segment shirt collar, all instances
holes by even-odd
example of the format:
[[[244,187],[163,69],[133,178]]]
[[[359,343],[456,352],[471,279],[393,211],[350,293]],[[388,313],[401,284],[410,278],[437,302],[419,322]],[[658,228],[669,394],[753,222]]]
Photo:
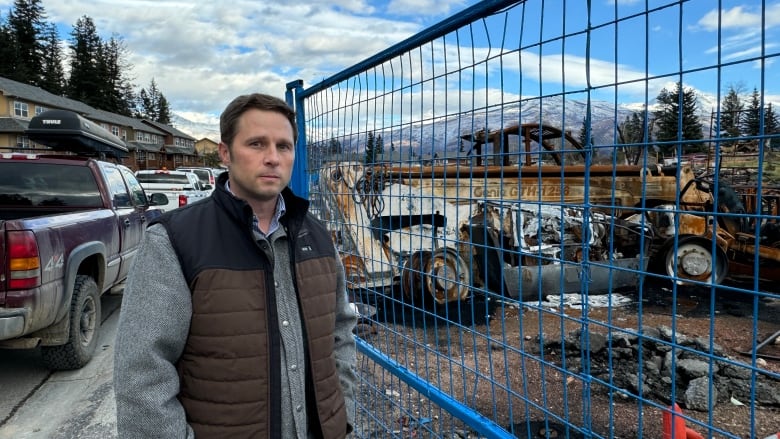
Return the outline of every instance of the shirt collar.
[[[283,196],[279,194],[276,205],[274,215],[271,220],[269,227],[268,233],[264,233],[260,230],[257,216],[253,214],[253,227],[254,231],[265,237],[269,236],[277,230],[280,226],[280,219],[286,212],[286,207]],[[225,189],[234,197],[238,199],[230,188],[229,180],[225,182]]]

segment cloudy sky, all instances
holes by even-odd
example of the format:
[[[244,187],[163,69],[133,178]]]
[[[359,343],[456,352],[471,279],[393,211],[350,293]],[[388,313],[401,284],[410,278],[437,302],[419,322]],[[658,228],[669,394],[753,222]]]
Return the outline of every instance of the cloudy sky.
[[[132,56],[134,82],[139,87],[147,87],[153,77],[175,112],[196,121],[218,115],[230,99],[245,92],[260,91],[283,97],[286,83],[298,79],[309,85],[362,60],[473,4],[476,0],[392,0],[379,2],[366,0],[306,1],[287,2],[252,0],[233,0],[227,3],[209,0],[42,0],[49,21],[57,24],[63,39],[68,39],[74,23],[85,14],[92,18],[100,35],[106,40],[115,34],[123,38]],[[0,0],[0,11],[6,16],[14,0]]]
[[[479,2],[473,0],[353,0],[284,2],[257,0],[234,0],[228,3],[203,0],[41,0],[49,21],[56,23],[64,40],[68,40],[74,23],[85,14],[91,17],[104,40],[114,35],[122,37],[131,56],[133,82],[139,88],[148,86],[153,77],[175,112],[195,122],[213,123],[228,101],[240,94],[259,90],[283,97],[286,83],[301,78],[307,87],[375,54]],[[659,76],[658,87],[676,79],[673,74],[683,68],[691,71],[685,82],[703,92],[715,94],[719,85],[739,84],[749,91],[762,86],[768,99],[780,101],[778,66],[774,65],[780,39],[780,0],[691,0],[677,3],[671,0],[592,0],[590,16],[582,0],[551,1],[529,0],[522,22],[524,35],[531,42],[555,37],[590,22],[594,26],[589,63],[576,36],[546,52],[530,45],[523,52],[524,66],[515,72],[518,79],[503,77],[505,84],[536,80],[538,93],[559,93],[561,88],[627,82],[623,89],[629,90],[634,80]],[[487,35],[474,37],[475,53],[488,53]],[[635,14],[636,20],[598,27],[618,16]],[[643,94],[656,95],[644,82],[636,82],[637,100]],[[719,59],[725,68],[696,73],[697,66],[710,67]],[[14,0],[0,0],[0,12],[6,15]],[[746,61],[763,52],[768,55],[764,64]],[[510,23],[508,37],[513,38],[520,24]],[[646,21],[642,11],[657,8]]]

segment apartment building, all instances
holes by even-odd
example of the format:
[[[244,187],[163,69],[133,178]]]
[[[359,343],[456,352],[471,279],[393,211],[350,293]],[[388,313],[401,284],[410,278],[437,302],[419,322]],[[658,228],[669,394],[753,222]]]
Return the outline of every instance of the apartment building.
[[[129,117],[97,109],[78,101],[53,94],[37,87],[0,77],[0,152],[58,153],[43,145],[34,143],[24,134],[30,120],[35,116],[49,109],[70,110],[99,125],[124,141],[129,151],[128,156],[121,159],[122,163],[134,170],[143,169],[174,168],[178,166],[200,165],[203,161],[201,156],[195,148],[195,139],[175,128],[164,124]]]

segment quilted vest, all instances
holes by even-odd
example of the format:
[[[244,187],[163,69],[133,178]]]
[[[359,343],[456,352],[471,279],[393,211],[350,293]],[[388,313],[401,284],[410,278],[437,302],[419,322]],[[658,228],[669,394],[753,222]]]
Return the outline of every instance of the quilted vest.
[[[177,365],[181,386],[178,397],[197,438],[279,438],[280,402],[280,350],[274,289],[273,266],[255,241],[252,232],[252,210],[246,203],[232,197],[224,188],[225,173],[221,177],[212,196],[205,200],[167,213],[156,220],[165,225],[192,294],[193,309],[189,337]],[[320,222],[307,214],[308,202],[286,189],[283,193],[287,210],[281,224],[287,228],[289,251],[293,261],[291,268],[298,297],[307,349],[307,404],[310,427],[315,434],[324,438],[343,438],[347,431],[346,409],[333,354],[336,292],[336,263],[330,235]]]

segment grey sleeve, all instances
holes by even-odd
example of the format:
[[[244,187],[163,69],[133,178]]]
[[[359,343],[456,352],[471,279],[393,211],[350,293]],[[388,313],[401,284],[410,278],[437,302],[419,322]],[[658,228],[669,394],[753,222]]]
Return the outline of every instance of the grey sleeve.
[[[334,354],[343,394],[345,398],[348,422],[354,427],[355,413],[356,359],[356,347],[353,331],[357,323],[357,314],[349,303],[346,290],[345,271],[342,263],[336,251],[338,272],[337,287],[337,300]]]
[[[152,225],[146,232],[133,266],[128,276],[120,310],[114,357],[114,388],[116,399],[118,438],[194,438],[194,433],[187,423],[184,410],[177,398],[179,390],[179,378],[175,365],[183,350],[188,334],[191,315],[191,294],[165,229],[162,225]]]

